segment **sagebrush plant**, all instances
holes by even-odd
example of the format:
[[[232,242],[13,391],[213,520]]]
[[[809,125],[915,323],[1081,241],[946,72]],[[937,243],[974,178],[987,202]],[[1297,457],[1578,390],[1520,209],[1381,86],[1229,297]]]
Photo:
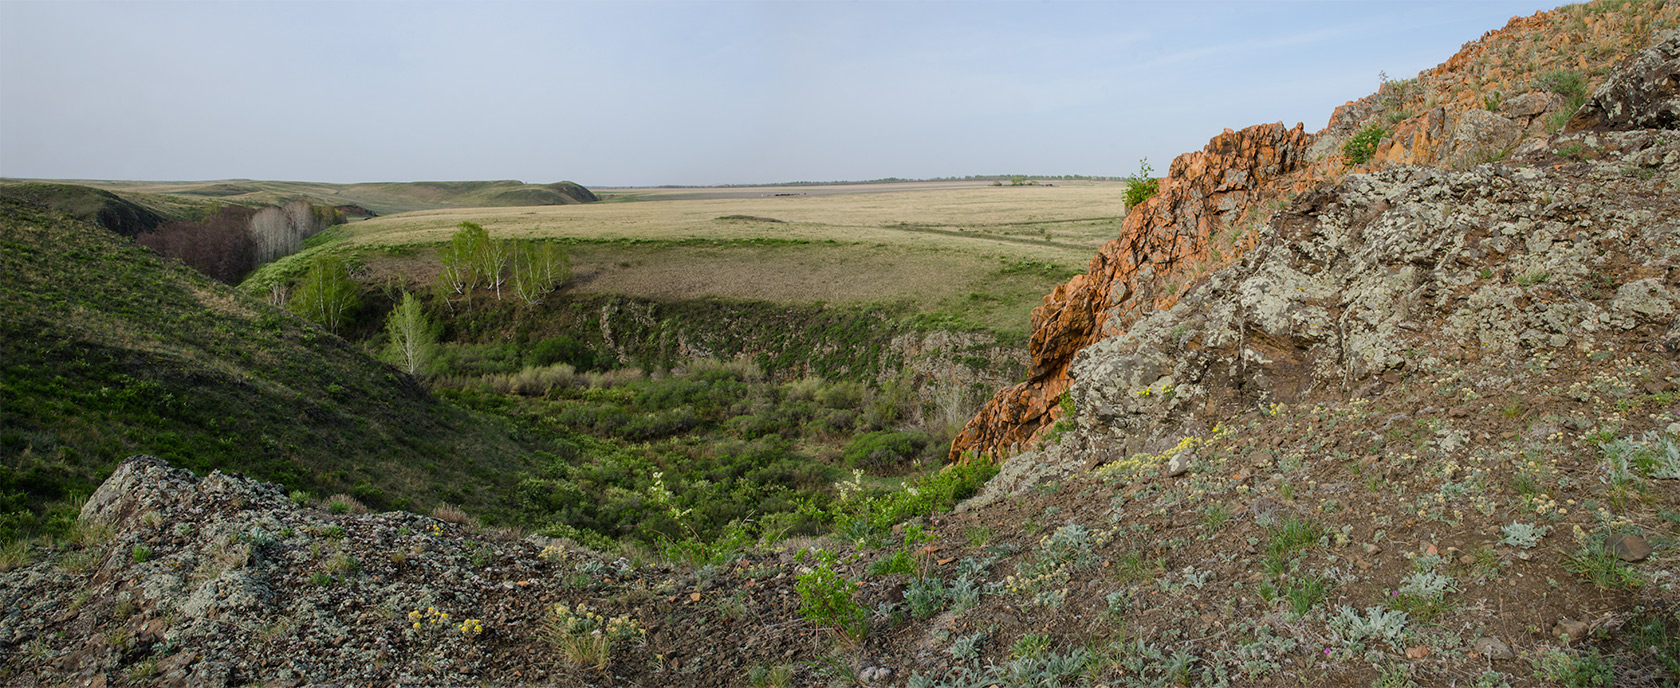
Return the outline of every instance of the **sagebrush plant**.
[[[1016,573],[1005,578],[1004,589],[1011,593],[1029,596],[1034,604],[1055,607],[1066,597],[1071,573],[1091,567],[1097,560],[1093,549],[1105,544],[1113,537],[1114,531],[1105,531],[1095,534],[1080,524],[1068,524],[1058,528],[1055,532],[1040,539],[1040,545],[1034,556],[1017,564]]]
[[[1327,624],[1332,638],[1342,646],[1346,652],[1356,655],[1364,654],[1371,642],[1385,642],[1394,650],[1401,650],[1406,636],[1407,612],[1391,610],[1378,606],[1368,607],[1363,614],[1348,605],[1339,607],[1336,615],[1329,618]]]
[[[918,619],[926,619],[941,611],[945,607],[946,590],[941,578],[933,576],[912,580],[905,591],[904,597],[912,616]]]
[[[1503,535],[1502,542],[1507,545],[1522,549],[1530,549],[1534,547],[1547,535],[1551,532],[1552,527],[1543,525],[1537,526],[1522,522],[1514,522],[1501,528]]]
[[[1371,126],[1361,131],[1344,144],[1341,152],[1350,164],[1363,164],[1369,161],[1374,155],[1380,142],[1387,133],[1381,126]]]

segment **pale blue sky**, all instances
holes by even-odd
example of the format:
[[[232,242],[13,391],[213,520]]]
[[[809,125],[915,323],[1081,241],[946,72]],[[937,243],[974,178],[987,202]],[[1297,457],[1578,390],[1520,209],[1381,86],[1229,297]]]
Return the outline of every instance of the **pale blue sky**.
[[[703,2],[113,2],[0,0],[0,177],[168,180],[243,178],[345,182],[465,179],[573,180],[588,185],[710,184],[1015,173],[1126,175],[1147,155],[1157,170],[1224,129],[1277,121],[1320,129],[1336,106],[1374,91],[1379,70],[1399,79],[1438,64],[1482,33],[1556,3],[1496,0],[1440,2]]]

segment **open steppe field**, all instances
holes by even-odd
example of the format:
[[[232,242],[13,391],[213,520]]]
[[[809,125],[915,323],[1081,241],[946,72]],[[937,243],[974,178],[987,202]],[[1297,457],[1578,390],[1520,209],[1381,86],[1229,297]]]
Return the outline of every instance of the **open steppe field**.
[[[983,182],[923,182],[859,185],[611,190],[603,194],[610,198],[634,194],[636,201],[560,206],[444,209],[408,212],[347,225],[346,249],[361,250],[376,273],[401,274],[412,280],[429,279],[436,269],[434,254],[425,248],[445,241],[463,220],[483,224],[497,238],[562,240],[569,244],[575,272],[572,289],[663,299],[718,297],[794,303],[906,304],[923,313],[958,313],[967,322],[1003,332],[1026,332],[1029,312],[1054,285],[1083,270],[1097,248],[1116,235],[1125,211],[1121,183],[1074,181],[1048,186],[990,186]]]

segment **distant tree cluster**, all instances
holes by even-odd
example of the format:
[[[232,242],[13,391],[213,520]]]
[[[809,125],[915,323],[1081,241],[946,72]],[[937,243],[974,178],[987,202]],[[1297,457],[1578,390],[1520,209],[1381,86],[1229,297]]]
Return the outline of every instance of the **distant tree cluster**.
[[[257,266],[257,250],[248,230],[256,210],[240,206],[226,206],[212,212],[201,222],[179,221],[165,223],[148,232],[137,235],[134,240],[164,256],[176,259],[214,279],[233,284]]]
[[[502,299],[503,286],[510,284],[515,295],[528,304],[538,304],[542,296],[553,290],[570,277],[571,270],[568,256],[560,246],[552,242],[537,242],[500,240],[490,237],[487,230],[476,223],[462,221],[448,243],[440,252],[440,284],[446,292],[461,295],[468,295],[481,286],[495,291],[498,300]]]
[[[235,283],[257,266],[300,250],[305,239],[343,221],[342,213],[329,206],[320,206],[297,200],[280,207],[257,209],[240,206],[226,206],[214,209],[201,222],[179,221],[166,223],[149,232],[138,235],[135,240],[166,257],[175,258],[213,278],[231,284]]]

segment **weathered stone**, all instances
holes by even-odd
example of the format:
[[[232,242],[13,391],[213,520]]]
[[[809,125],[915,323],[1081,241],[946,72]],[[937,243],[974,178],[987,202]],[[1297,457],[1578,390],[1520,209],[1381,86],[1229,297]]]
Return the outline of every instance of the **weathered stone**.
[[[1166,472],[1169,477],[1176,477],[1188,472],[1193,460],[1193,452],[1185,451],[1174,455],[1168,462],[1166,466]]]
[[[1483,110],[1468,110],[1461,115],[1451,143],[1451,163],[1464,164],[1495,156],[1515,146],[1522,134],[1522,126],[1505,117]]]
[[[1285,176],[1304,166],[1312,138],[1300,125],[1287,129],[1279,122],[1223,133],[1213,138],[1202,151],[1180,155],[1173,162],[1156,195],[1127,213],[1119,237],[1103,247],[1084,273],[1057,287],[1033,313],[1029,350],[1033,360],[1027,381],[998,392],[954,439],[949,458],[958,460],[964,452],[1001,453],[1006,447],[1029,444],[1054,420],[1057,398],[1068,389],[1073,358],[1082,349],[1113,334],[1115,327],[1176,303],[1183,293],[1166,288],[1177,284],[1178,270],[1207,260],[1211,242],[1257,200],[1282,192],[1275,185]]]
[[[1583,639],[1588,630],[1588,625],[1584,622],[1574,620],[1567,618],[1559,620],[1552,629],[1552,635],[1559,637],[1566,637],[1571,641],[1577,641]]]
[[[1614,70],[1609,78],[1596,89],[1585,105],[1571,117],[1565,128],[1569,132],[1588,130],[1671,129],[1680,128],[1680,30],[1667,31],[1658,43],[1634,56]]]
[[[1627,283],[1620,286],[1611,305],[1612,317],[1626,319],[1629,323],[1666,321],[1675,314],[1680,298],[1658,278],[1648,278]]]
[[[1643,538],[1628,534],[1616,534],[1608,538],[1606,543],[1614,554],[1620,559],[1630,562],[1637,562],[1645,560],[1652,553],[1653,549]]]
[[[1515,654],[1507,643],[1495,637],[1483,637],[1475,640],[1472,645],[1478,653],[1491,660],[1506,660],[1514,658]]]
[[[1513,117],[1531,118],[1545,113],[1561,103],[1561,99],[1554,94],[1543,92],[1531,92],[1514,97],[1504,102],[1499,111]]]

